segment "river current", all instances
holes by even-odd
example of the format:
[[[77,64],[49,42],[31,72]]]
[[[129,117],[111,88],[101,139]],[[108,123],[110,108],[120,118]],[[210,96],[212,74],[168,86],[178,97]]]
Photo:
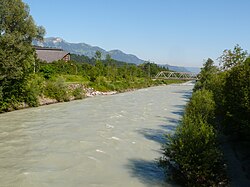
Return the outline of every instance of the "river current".
[[[161,156],[161,144],[165,142],[164,133],[173,133],[179,120],[182,116],[185,105],[191,95],[193,86],[192,84],[184,84],[182,85],[172,85],[155,87],[108,96],[101,96],[65,103],[61,103],[0,114],[0,186],[23,187],[45,187],[49,186],[58,187],[132,187],[159,186],[173,186],[175,185],[164,181],[163,171],[158,167],[155,160]]]

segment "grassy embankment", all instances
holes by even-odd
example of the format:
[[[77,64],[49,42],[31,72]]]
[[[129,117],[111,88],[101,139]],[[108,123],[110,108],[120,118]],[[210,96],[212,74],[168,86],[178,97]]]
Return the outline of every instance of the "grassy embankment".
[[[118,93],[152,86],[175,83],[180,83],[184,81],[172,80],[153,80],[148,77],[148,70],[143,65],[139,67],[135,65],[129,65],[125,63],[117,68],[114,64],[112,67],[104,64],[104,62],[100,62],[96,65],[94,65],[83,63],[58,61],[50,64],[46,63],[37,63],[36,73],[31,74],[23,81],[21,90],[16,90],[15,95],[10,96],[11,99],[8,98],[2,102],[3,104],[0,108],[0,112],[10,111],[23,108],[32,107],[59,102],[66,102],[72,100],[85,98],[88,95],[92,95],[100,94],[104,92],[114,92]],[[154,75],[156,72],[161,70],[161,68],[154,64],[147,64],[153,66],[151,67],[155,72],[150,72]]]

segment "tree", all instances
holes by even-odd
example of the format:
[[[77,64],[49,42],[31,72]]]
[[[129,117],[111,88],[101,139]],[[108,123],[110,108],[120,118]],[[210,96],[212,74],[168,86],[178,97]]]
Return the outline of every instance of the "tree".
[[[103,64],[101,60],[102,54],[100,51],[96,51],[95,56],[95,67],[96,67],[98,72],[98,76],[101,76],[103,73],[103,68],[104,70]]]
[[[0,63],[0,75],[1,79],[5,78],[10,79],[19,79],[26,75],[30,71],[35,59],[34,58],[34,51],[31,45],[32,39],[41,39],[45,31],[42,27],[37,27],[34,22],[32,18],[29,14],[29,7],[20,0],[2,0],[0,7]]]
[[[32,46],[31,43],[33,39],[42,39],[45,32],[44,28],[36,26],[33,19],[29,14],[29,7],[24,3],[20,0],[1,0],[0,7],[0,85],[2,85],[2,98],[10,97],[11,96],[6,96],[9,92],[12,96],[20,93],[20,87],[22,86],[22,82],[29,73],[33,72],[33,66],[35,62],[35,51]]]
[[[96,51],[95,56],[96,61],[101,61],[102,53],[100,51]]]
[[[105,61],[106,60],[108,64],[112,61],[112,59],[110,54],[107,54],[106,57]]]
[[[176,130],[175,134],[168,136],[168,140],[163,146],[163,156],[160,160],[160,164],[176,181],[180,182],[186,186],[218,186],[218,183],[222,181],[224,177],[223,174],[224,167],[222,161],[222,156],[218,148],[216,140],[217,138],[216,132],[212,125],[209,124],[213,115],[215,104],[213,100],[213,95],[210,91],[203,89],[194,93],[185,111],[185,113],[179,125]]]
[[[107,66],[107,76],[110,77],[110,73],[112,69],[111,70],[112,66],[111,68],[112,62],[113,61],[110,54],[107,54],[106,57],[105,62],[106,60]]]
[[[204,88],[208,89],[209,90],[210,90],[213,77],[218,73],[218,68],[214,65],[214,61],[212,59],[208,58],[206,62],[203,64],[203,68],[201,68],[200,76],[199,74],[200,79],[195,86],[194,91]]]
[[[233,51],[229,49],[224,50],[222,55],[218,58],[220,62],[221,67],[223,70],[227,70],[232,68],[233,67],[238,65],[242,65],[246,59],[248,54],[246,50],[245,52],[238,44],[234,47]]]
[[[249,140],[250,130],[250,122],[249,124],[250,118],[250,58],[248,58],[243,64],[232,68],[229,72],[226,78],[224,91],[225,99],[225,108],[227,112],[226,118],[226,122],[227,128],[230,131],[239,138],[244,139],[244,138]]]

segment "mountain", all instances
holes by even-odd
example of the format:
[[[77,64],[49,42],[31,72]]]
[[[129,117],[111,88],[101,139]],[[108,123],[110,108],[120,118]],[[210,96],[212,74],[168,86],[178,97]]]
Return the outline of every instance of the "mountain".
[[[102,58],[104,59],[108,53],[109,54],[110,54],[112,58],[116,60],[125,62],[129,63],[140,64],[144,63],[144,60],[139,59],[137,56],[131,54],[127,54],[119,50],[115,50],[107,51],[101,48],[96,46],[92,46],[88,44],[82,43],[70,43],[60,38],[56,37],[51,37],[49,38],[45,38],[43,42],[35,41],[33,41],[33,45],[35,45],[45,47],[59,48],[67,51],[74,54],[83,55],[87,56],[91,58],[95,56],[96,51],[100,51],[102,54]]]
[[[202,68],[196,67],[185,67],[185,69],[186,69],[190,72],[196,73],[196,74],[200,73],[201,69]]]
[[[167,64],[163,64],[165,65],[159,65],[161,66],[169,69],[170,70],[178,72],[190,72],[184,67],[178,66],[174,66]]]
[[[123,62],[131,63],[136,64],[141,64],[145,62],[145,61],[132,54],[127,54],[119,50],[115,50],[107,51],[99,47],[90,45],[85,43],[71,43],[67,42],[61,38],[57,37],[48,37],[50,38],[45,38],[43,42],[35,41],[33,41],[33,45],[41,46],[42,47],[46,47],[59,48],[69,52],[73,54],[88,56],[90,58],[94,57],[96,52],[97,51],[101,51],[102,55],[103,60],[105,58],[107,54],[110,54],[113,59]],[[174,66],[166,64],[164,65],[160,65],[166,67],[170,70],[180,72],[192,72],[197,73],[201,70],[200,69],[195,67],[188,67]]]
[[[196,74],[200,73],[200,70],[202,70],[198,67],[186,67],[178,66],[174,66],[167,64],[163,65],[159,65],[169,69],[170,70],[178,72],[191,72]]]

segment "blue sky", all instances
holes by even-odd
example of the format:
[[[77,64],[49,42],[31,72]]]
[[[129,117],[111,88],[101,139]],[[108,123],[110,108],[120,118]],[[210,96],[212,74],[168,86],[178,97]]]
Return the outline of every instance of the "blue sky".
[[[78,43],[83,42],[92,45],[101,47],[107,50],[120,49],[126,53],[135,54],[140,58],[146,60],[154,61],[155,63],[188,66],[202,66],[204,59],[211,58],[215,60],[221,55],[224,49],[232,49],[237,43],[244,49],[249,51],[250,45],[250,1],[248,0],[70,0],[22,0],[30,6],[30,13],[33,17],[37,25],[43,25],[46,29],[46,37],[60,37],[69,42],[74,42]]]

